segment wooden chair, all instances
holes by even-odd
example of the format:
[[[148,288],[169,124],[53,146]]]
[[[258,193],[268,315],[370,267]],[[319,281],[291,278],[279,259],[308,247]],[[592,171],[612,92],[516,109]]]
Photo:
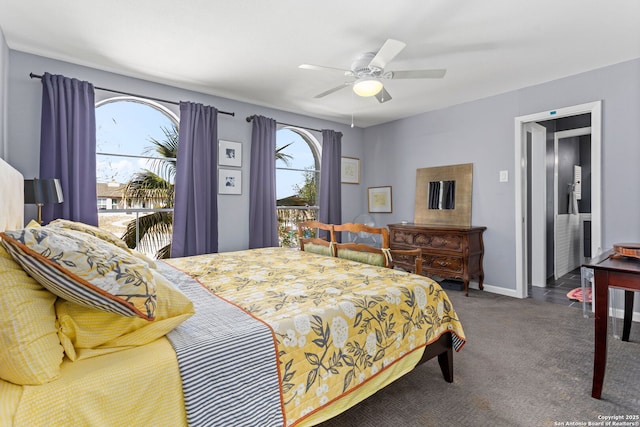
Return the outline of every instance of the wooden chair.
[[[416,274],[422,274],[422,266],[421,249],[417,248],[408,250],[395,250],[390,249],[389,241],[389,233],[387,227],[374,227],[361,224],[349,223],[338,225],[333,225],[333,232],[365,233],[380,236],[381,243],[380,247],[355,242],[335,243],[335,253],[337,257],[348,259],[369,264],[392,268],[397,267]],[[405,268],[409,264],[413,264],[414,268]],[[334,236],[331,240],[336,240]]]
[[[389,249],[392,257],[392,267],[398,268],[415,274],[422,275],[422,252],[421,248],[416,248],[412,249]],[[409,264],[413,264],[414,268],[407,268]]]
[[[333,225],[322,223],[318,221],[306,221],[297,223],[297,230],[300,246],[300,250],[328,256],[335,256],[334,244],[332,244],[333,238]],[[319,237],[319,230],[327,231],[326,232],[328,238]]]
[[[381,242],[380,247],[374,246],[369,244],[354,242],[335,243],[336,255],[338,257],[373,265],[390,268],[392,265],[389,254],[389,234],[387,229],[382,227],[374,227],[358,223],[346,223],[339,225],[334,225],[334,239],[337,232],[350,233],[371,235],[372,237],[379,236]],[[375,237],[372,241],[376,240]]]

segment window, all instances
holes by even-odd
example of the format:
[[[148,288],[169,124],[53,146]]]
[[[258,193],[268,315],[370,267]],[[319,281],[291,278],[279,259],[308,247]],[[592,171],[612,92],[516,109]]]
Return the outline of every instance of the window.
[[[131,97],[118,97],[99,102],[96,106],[97,190],[99,217],[99,226],[123,238],[128,245],[151,255],[155,255],[170,243],[173,200],[173,186],[175,174],[175,154],[177,150],[177,130],[178,118],[168,109],[152,101]]]
[[[278,130],[276,134],[276,191],[280,246],[297,246],[296,224],[301,221],[317,219],[318,208],[317,203],[317,192],[320,174],[320,145],[317,139],[309,132],[303,129],[287,127]]]

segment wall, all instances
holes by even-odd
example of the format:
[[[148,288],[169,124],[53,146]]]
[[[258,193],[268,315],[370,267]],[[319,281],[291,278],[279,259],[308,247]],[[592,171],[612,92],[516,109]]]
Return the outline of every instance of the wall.
[[[6,145],[7,137],[7,105],[8,99],[7,94],[8,82],[7,84],[8,74],[8,62],[9,50],[1,28],[0,30],[0,158],[7,159],[7,149]]]
[[[243,119],[248,115],[262,114],[283,122],[316,128],[331,128],[343,132],[343,155],[361,158],[361,185],[343,185],[343,219],[348,220],[367,210],[366,187],[391,185],[393,190],[393,214],[375,214],[378,225],[413,219],[415,191],[415,169],[424,167],[469,163],[474,164],[472,224],[486,226],[484,267],[486,289],[507,294],[515,292],[515,199],[514,176],[515,172],[514,117],[603,99],[602,171],[603,175],[603,245],[608,248],[618,241],[640,241],[640,194],[627,191],[629,182],[640,182],[640,168],[635,167],[640,154],[640,59],[635,60],[487,98],[361,130],[304,116],[210,96],[10,50],[8,69],[8,104],[6,124],[8,161],[27,176],[37,174],[41,86],[39,81],[28,79],[29,72],[40,74],[46,71],[91,81],[96,85],[172,100],[188,100],[213,105],[222,110],[236,112],[236,117],[220,116],[218,137],[250,143],[251,126]],[[242,249],[248,245],[248,192],[243,189],[243,196],[220,196],[220,251]],[[509,182],[499,183],[499,170],[508,170]],[[243,181],[248,182],[249,168],[243,168]],[[242,150],[248,156],[249,150]],[[248,164],[248,157],[242,163]]]
[[[29,78],[29,72],[40,75],[46,72],[63,75],[89,81],[97,86],[173,101],[192,101],[214,106],[220,110],[235,112],[235,117],[220,114],[218,121],[218,136],[222,139],[244,142],[242,171],[243,185],[242,195],[219,195],[219,248],[221,252],[248,248],[249,194],[249,162],[252,124],[246,122],[245,117],[256,114],[274,118],[278,121],[318,129],[333,129],[343,133],[342,154],[362,159],[362,129],[300,115],[221,98],[132,78],[116,74],[15,51],[9,49],[8,78],[8,99],[11,107],[8,111],[8,161],[26,176],[37,176],[39,168],[39,153],[41,98],[41,80]],[[343,217],[347,219],[356,216],[366,204],[363,185],[342,185]],[[116,95],[96,90],[96,102]],[[27,207],[25,219],[35,216],[35,211]],[[173,112],[179,113],[177,105],[166,104]]]
[[[606,248],[620,241],[640,241],[640,191],[628,191],[628,183],[640,181],[640,169],[636,166],[640,155],[640,59],[626,62],[534,86],[365,129],[364,161],[366,168],[363,181],[366,186],[392,185],[393,194],[393,214],[377,214],[377,222],[381,224],[413,219],[415,184],[415,169],[452,164],[473,163],[472,225],[486,225],[484,266],[485,276],[485,289],[509,295],[515,294],[515,190],[514,185],[515,165],[514,118],[526,115],[603,99],[602,173],[603,243]],[[509,182],[499,183],[499,170],[508,170]]]

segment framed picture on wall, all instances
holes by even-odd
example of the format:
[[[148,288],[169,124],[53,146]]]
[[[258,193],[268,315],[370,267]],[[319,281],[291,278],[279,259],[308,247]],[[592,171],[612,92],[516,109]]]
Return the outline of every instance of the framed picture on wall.
[[[381,187],[368,187],[368,211],[371,213],[392,213],[392,186],[385,186]]]
[[[242,163],[242,145],[240,142],[236,142],[223,140],[219,140],[219,144],[218,163],[222,166],[226,166],[241,167]]]
[[[341,183],[355,184],[359,184],[360,170],[360,163],[359,159],[350,157],[341,157]]]
[[[239,169],[227,169],[219,168],[219,194],[239,195],[242,194],[242,171]]]

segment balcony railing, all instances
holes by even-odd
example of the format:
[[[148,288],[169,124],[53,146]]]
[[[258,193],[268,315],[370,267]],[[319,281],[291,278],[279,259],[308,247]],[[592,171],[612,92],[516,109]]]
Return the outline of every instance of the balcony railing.
[[[299,247],[297,232],[297,223],[303,221],[317,220],[319,207],[315,206],[277,206],[278,232],[280,246],[293,247]],[[154,212],[173,212],[173,209],[142,209],[111,209],[99,210],[99,227],[111,232],[117,236],[122,237],[128,225],[131,221],[136,221],[136,248],[141,248],[138,228],[139,216]],[[154,257],[157,250],[171,242],[171,235],[165,235],[161,240],[157,248],[155,247],[142,251],[149,256]],[[147,241],[142,243],[145,243],[144,247],[149,246]]]
[[[136,249],[153,258],[158,250],[171,242],[171,234],[167,234],[154,239],[153,244],[145,236],[141,245],[139,233],[139,217],[154,212],[173,212],[172,208],[131,208],[129,209],[104,209],[98,210],[99,227],[111,232],[117,236],[122,237],[127,229],[127,225],[132,221],[135,221],[136,227]]]
[[[280,246],[293,247],[299,247],[297,232],[297,223],[303,221],[317,220],[319,207],[315,206],[277,206],[278,230]]]

